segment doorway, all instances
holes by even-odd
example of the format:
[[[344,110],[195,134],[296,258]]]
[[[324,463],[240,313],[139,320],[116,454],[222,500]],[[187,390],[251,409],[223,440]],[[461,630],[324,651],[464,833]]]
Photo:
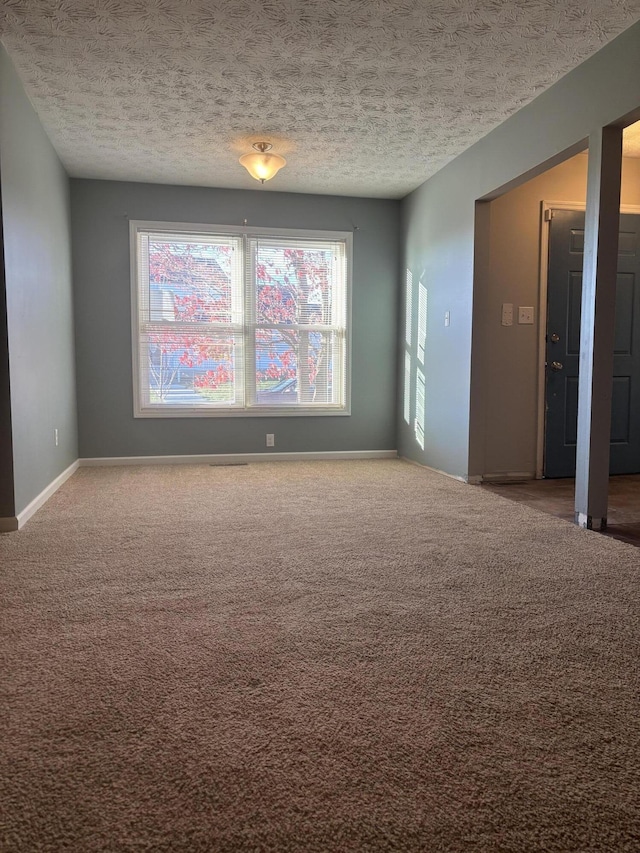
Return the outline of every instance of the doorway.
[[[575,473],[577,424],[579,347],[584,235],[584,210],[548,208],[544,218],[549,222],[547,284],[547,319],[545,340],[544,473],[545,478],[572,477]],[[631,474],[640,472],[640,288],[640,213],[621,213],[616,303],[613,387],[612,400],[610,474]]]
[[[550,223],[543,221],[542,212],[548,207],[585,211],[588,155],[580,153],[486,203],[482,220],[482,254],[478,254],[477,285],[474,297],[474,331],[478,341],[479,365],[476,385],[478,416],[482,429],[475,445],[474,473],[479,474],[483,481],[508,482],[544,478],[544,448],[545,425],[548,238]],[[624,156],[622,172],[622,210],[640,214],[640,148],[637,156]],[[512,316],[505,318],[505,308],[512,309]]]

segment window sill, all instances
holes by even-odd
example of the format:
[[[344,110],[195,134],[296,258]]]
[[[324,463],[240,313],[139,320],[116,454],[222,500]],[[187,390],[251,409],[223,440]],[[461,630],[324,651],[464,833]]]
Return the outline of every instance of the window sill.
[[[322,417],[351,416],[350,409],[346,407],[326,408],[309,408],[293,407],[289,408],[279,407],[258,407],[247,409],[224,409],[216,410],[210,409],[204,410],[200,409],[168,408],[134,410],[134,419],[154,418],[253,418],[260,417],[264,418],[283,417]]]

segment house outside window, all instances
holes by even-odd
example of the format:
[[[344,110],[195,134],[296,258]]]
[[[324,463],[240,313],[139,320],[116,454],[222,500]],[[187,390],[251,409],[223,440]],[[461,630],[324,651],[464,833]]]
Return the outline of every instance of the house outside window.
[[[277,415],[349,415],[350,281],[352,235],[347,232],[314,232],[131,221],[134,411],[135,417],[177,417]]]

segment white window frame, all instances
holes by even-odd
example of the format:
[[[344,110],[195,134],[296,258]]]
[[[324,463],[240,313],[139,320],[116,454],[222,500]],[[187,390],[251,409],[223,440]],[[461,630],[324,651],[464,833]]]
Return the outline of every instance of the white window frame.
[[[351,321],[353,236],[351,232],[257,227],[240,227],[225,225],[139,220],[130,220],[130,268],[131,290],[133,393],[134,418],[253,417],[349,416],[351,412],[351,350],[352,330]],[[346,320],[344,350],[344,400],[342,404],[317,405],[287,404],[268,406],[259,404],[249,405],[244,399],[244,405],[204,407],[145,405],[141,387],[140,312],[138,269],[138,234],[146,232],[175,234],[179,233],[243,237],[245,241],[245,252],[249,240],[253,237],[330,240],[342,241],[345,245]],[[255,367],[252,363],[251,371],[246,357],[243,369],[245,388],[255,384]],[[253,277],[245,272],[245,293],[254,286]],[[245,333],[245,353],[252,352],[254,343],[247,347]],[[247,307],[245,307],[244,324],[247,324]]]

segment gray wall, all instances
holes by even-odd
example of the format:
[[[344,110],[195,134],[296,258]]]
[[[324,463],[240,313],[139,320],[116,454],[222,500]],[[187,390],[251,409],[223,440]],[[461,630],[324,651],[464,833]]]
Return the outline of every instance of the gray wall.
[[[474,243],[476,201],[485,197],[494,197],[540,172],[545,164],[556,165],[564,152],[576,153],[590,132],[640,108],[640,24],[635,25],[441,170],[404,200],[402,211],[402,266],[411,270],[415,287],[421,276],[427,288],[429,309],[426,364],[425,449],[419,449],[411,425],[405,424],[400,406],[398,444],[400,454],[461,477],[483,473],[484,459],[486,402],[481,392],[483,348],[480,337],[482,317],[478,315],[472,342],[472,322],[474,318],[474,251],[482,252]],[[399,398],[404,398],[402,334],[400,335]],[[444,311],[451,311],[451,326],[444,327]],[[413,352],[413,377],[417,365]],[[417,303],[414,298],[414,326]]]
[[[0,166],[10,378],[15,510],[16,515],[77,458],[77,431],[75,397],[70,238],[69,188],[67,176],[32,107],[4,50],[0,46]],[[59,429],[59,447],[54,444],[54,428]]]
[[[86,457],[265,452],[265,432],[275,433],[275,452],[395,449],[397,287],[399,202],[392,201],[113,182],[85,180],[71,180],[80,456]],[[335,230],[354,231],[353,283],[352,392],[351,416],[325,417],[134,419],[132,395],[129,219],[241,225],[246,218],[250,225]]]
[[[485,402],[485,441],[483,474],[526,473],[534,477],[536,469],[538,402],[538,324],[546,325],[546,306],[539,302],[541,217],[541,201],[586,203],[587,157],[582,153],[490,202],[490,256],[486,281],[476,280],[476,322],[484,338],[483,374],[478,377]],[[621,204],[640,205],[640,159],[623,158]],[[513,327],[501,326],[501,306],[503,302],[513,303],[515,313],[519,305],[534,306],[536,321],[535,325],[519,325],[515,316]]]

